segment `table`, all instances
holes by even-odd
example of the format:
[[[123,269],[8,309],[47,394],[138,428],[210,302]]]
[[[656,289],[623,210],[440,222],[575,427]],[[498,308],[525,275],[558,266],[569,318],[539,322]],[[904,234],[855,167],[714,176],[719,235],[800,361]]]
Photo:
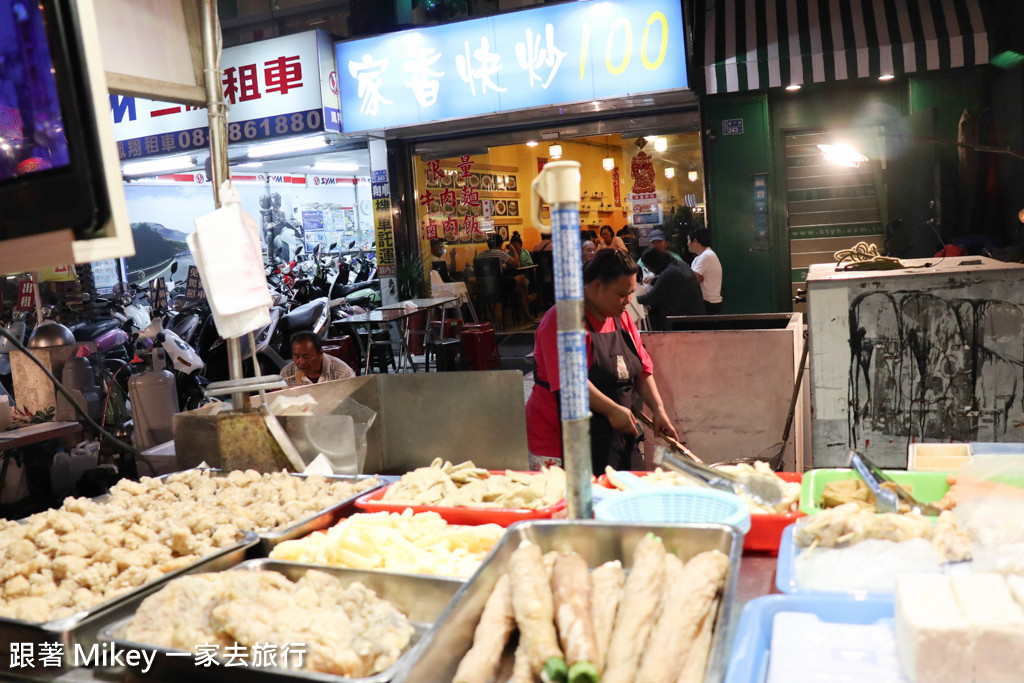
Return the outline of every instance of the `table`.
[[[4,453],[2,466],[0,466],[0,495],[2,495],[12,455],[8,451],[64,437],[72,436],[80,433],[83,429],[78,422],[43,422],[0,432],[0,452]],[[48,479],[45,486],[37,487],[32,486],[33,478],[29,478],[29,493],[33,496],[41,496],[50,494]],[[48,461],[45,470],[50,470]]]
[[[429,329],[434,310],[456,301],[454,297],[436,297],[433,298],[412,299],[385,305],[367,313],[349,316],[339,323],[350,328],[360,347],[360,353],[364,352],[362,338],[357,326],[362,325],[367,326],[366,339],[367,337],[365,375],[370,373],[373,346],[398,344],[402,352],[402,362],[403,368],[407,359],[411,369],[415,372],[416,368],[408,344],[408,317],[424,310],[427,314],[425,329]],[[372,336],[375,329],[383,329],[388,324],[394,322],[399,328],[399,340],[375,341]]]

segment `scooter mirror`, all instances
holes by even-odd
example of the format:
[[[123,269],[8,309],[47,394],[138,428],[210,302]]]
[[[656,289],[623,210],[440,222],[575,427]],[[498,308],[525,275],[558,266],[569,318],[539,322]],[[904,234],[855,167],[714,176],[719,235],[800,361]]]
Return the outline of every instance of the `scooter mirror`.
[[[176,260],[175,262],[172,263],[170,270],[171,275],[175,274],[177,272],[179,264]]]

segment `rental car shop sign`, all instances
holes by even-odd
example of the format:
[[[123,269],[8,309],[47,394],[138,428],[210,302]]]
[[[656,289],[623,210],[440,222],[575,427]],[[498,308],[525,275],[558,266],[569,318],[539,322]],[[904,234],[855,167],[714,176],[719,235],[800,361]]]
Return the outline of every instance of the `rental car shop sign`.
[[[348,133],[545,106],[687,88],[681,3],[677,0],[650,0],[642,2],[576,2],[339,43],[336,47],[343,130]]]
[[[331,38],[324,32],[312,31],[224,49],[221,62],[223,87],[228,109],[228,143],[246,142],[269,138],[339,130],[340,116]],[[153,101],[126,96],[110,95],[115,136],[120,159],[131,159],[160,154],[183,153],[209,147],[207,112],[205,108]]]

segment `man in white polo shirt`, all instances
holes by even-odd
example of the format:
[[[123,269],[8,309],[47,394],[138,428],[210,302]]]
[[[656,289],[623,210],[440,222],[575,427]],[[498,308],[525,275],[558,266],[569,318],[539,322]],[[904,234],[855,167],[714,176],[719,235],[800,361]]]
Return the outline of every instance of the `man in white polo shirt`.
[[[688,250],[695,255],[691,267],[700,283],[707,314],[716,314],[720,313],[722,305],[721,289],[722,285],[722,267],[719,259],[715,253],[710,247],[710,231],[705,227],[694,228],[689,232],[687,242]]]

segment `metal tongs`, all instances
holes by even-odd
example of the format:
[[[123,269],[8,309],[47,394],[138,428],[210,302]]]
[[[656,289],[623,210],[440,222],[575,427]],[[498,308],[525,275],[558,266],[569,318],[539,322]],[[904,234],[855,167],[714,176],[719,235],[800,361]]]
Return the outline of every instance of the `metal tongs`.
[[[678,441],[666,434],[655,434],[660,438],[670,445],[675,451],[697,463],[704,463],[701,459],[689,450]],[[653,431],[654,429],[654,424],[652,419],[640,410],[634,409],[633,413],[638,420]]]
[[[774,476],[734,476],[693,461],[679,459],[671,455],[665,447],[659,446],[655,449],[653,460],[655,465],[664,466],[688,476],[710,487],[745,495],[758,504],[773,507],[779,504],[783,499],[783,490],[781,482]]]
[[[933,505],[919,501],[903,487],[896,483],[870,460],[856,451],[850,450],[848,454],[849,464],[862,478],[875,496],[877,511],[885,513],[899,513],[899,501],[906,503],[912,511],[922,515],[935,516],[939,515],[941,511]],[[892,488],[885,488],[881,486],[885,481],[893,484]]]

